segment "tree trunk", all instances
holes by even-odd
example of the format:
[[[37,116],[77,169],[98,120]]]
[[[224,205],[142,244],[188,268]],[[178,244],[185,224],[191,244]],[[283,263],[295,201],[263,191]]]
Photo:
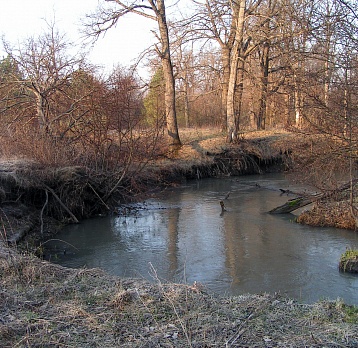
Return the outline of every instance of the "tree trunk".
[[[235,116],[236,114],[235,121],[235,138],[236,140],[237,136],[240,126],[240,121],[242,113],[243,96],[244,90],[244,79],[245,63],[245,59],[244,54],[243,56],[239,58],[238,67],[236,86],[235,99],[235,110],[236,108]]]
[[[294,103],[295,119],[295,123],[296,127],[301,128],[302,126],[302,96],[300,90],[301,87],[299,83],[298,78],[296,73],[294,73]]]
[[[237,4],[233,9],[237,14],[235,17],[237,22],[236,27],[236,31],[235,38],[231,54],[230,71],[230,75],[228,84],[227,103],[227,142],[231,143],[232,142],[237,139],[238,126],[238,122],[240,115],[235,113],[235,95],[237,79],[238,76],[239,60],[241,64],[240,68],[242,68],[244,63],[244,57],[242,57],[243,43],[244,23],[246,0],[240,0]],[[241,100],[239,100],[239,106],[238,111],[241,112],[240,104]],[[240,75],[240,83],[243,82]]]
[[[269,211],[269,213],[276,214],[282,214],[289,213],[297,209],[318,201],[329,198],[339,193],[350,189],[352,185],[358,182],[358,179],[352,180],[342,185],[336,189],[325,193],[321,193],[309,196],[303,196],[290,200],[284,204]]]
[[[48,124],[46,117],[46,102],[45,98],[41,95],[41,93],[36,90],[31,89],[33,90],[31,91],[35,94],[36,100],[36,105],[37,117],[39,124],[39,128],[41,132],[46,133],[48,130],[49,125]]]
[[[237,75],[238,63],[238,54],[237,50],[235,50],[231,59],[230,72],[230,77],[228,86],[227,101],[227,142],[230,143],[236,139],[236,135],[235,131],[236,127],[235,116],[235,91]]]
[[[165,7],[164,0],[157,0],[157,19],[159,28],[161,44],[161,60],[162,64],[165,83],[165,97],[166,119],[169,146],[173,146],[176,147],[181,145],[181,143],[178,130],[175,101],[176,101],[175,92],[175,83],[172,64],[171,60],[169,38],[168,27],[166,21]]]
[[[242,103],[244,87],[244,75],[245,57],[241,57],[237,51],[237,54],[234,54],[232,58],[232,62],[230,70],[230,78],[228,87],[227,108],[227,142],[230,143],[238,139],[237,138],[239,127],[239,123],[242,111]]]
[[[297,198],[289,201],[284,204],[269,211],[269,213],[274,214],[284,214],[289,213],[300,208],[312,203],[318,200],[318,198],[316,197],[299,197]]]
[[[268,88],[269,63],[269,43],[267,42],[263,45],[263,50],[260,63],[262,76],[261,77],[261,89],[260,106],[258,115],[257,120],[257,130],[264,130],[266,125],[266,112],[267,108]]]
[[[188,129],[191,125],[190,126],[189,108],[189,85],[187,80],[187,76],[186,75],[184,82],[184,111],[185,125]]]
[[[227,108],[228,88],[230,76],[230,48],[226,46],[228,45],[223,45],[221,49],[222,59],[223,72],[222,81],[221,102],[221,108],[222,126],[223,130],[227,130]]]

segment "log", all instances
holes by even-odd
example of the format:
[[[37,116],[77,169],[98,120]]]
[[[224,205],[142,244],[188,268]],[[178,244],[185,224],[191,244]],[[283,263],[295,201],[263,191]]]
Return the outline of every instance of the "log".
[[[317,196],[313,196],[309,197],[300,197],[290,200],[284,204],[269,211],[269,213],[274,214],[281,214],[288,213],[312,203],[318,199]]]
[[[350,189],[351,185],[358,182],[357,178],[351,182],[348,182],[342,185],[338,188],[334,190],[309,196],[299,196],[296,198],[290,200],[284,204],[269,211],[269,213],[274,214],[281,214],[288,213],[322,199],[328,198],[337,193],[345,190]],[[280,189],[281,193],[284,190]]]
[[[11,245],[15,245],[22,239],[27,235],[34,226],[34,223],[30,222],[26,224],[17,228],[16,227],[16,231],[6,239],[6,242]]]

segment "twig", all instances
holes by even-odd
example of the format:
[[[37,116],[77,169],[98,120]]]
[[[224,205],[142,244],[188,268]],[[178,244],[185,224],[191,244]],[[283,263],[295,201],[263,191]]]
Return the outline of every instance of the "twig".
[[[188,344],[190,348],[192,348],[191,340],[190,339],[188,334],[187,329],[183,321],[180,317],[175,305],[170,297],[166,295],[164,291],[163,292],[163,293],[165,297],[170,303],[177,318],[184,333]],[[162,284],[159,278],[155,269],[151,263],[149,263],[153,277],[157,280],[160,287],[162,290]]]
[[[40,215],[41,226],[40,227],[41,234],[43,235],[43,224],[44,226],[43,219],[43,214],[44,210],[48,203],[48,191],[49,190],[45,189],[46,199],[44,204],[41,210]]]
[[[231,347],[241,336],[241,335],[248,329],[244,327],[247,326],[248,322],[257,315],[259,311],[261,312],[265,307],[269,306],[269,304],[265,302],[262,305],[252,311],[250,314],[239,327],[238,330],[238,332],[236,333],[226,341],[225,346],[226,347]]]
[[[110,197],[115,191],[118,187],[124,178],[127,173],[128,170],[131,163],[132,153],[133,155],[133,149],[131,149],[126,165],[122,173],[122,174],[116,183],[112,188],[109,193],[104,196],[103,201],[107,201]]]
[[[66,206],[61,200],[58,196],[54,191],[54,190],[49,187],[46,185],[43,186],[54,196],[54,197],[65,210],[71,217],[74,223],[79,223],[79,221],[76,217]]]
[[[61,239],[51,238],[53,239],[49,239],[44,242],[40,244],[38,248],[44,245],[49,242],[53,241],[57,241],[61,242],[70,246],[78,251],[79,249],[72,244]]]
[[[89,182],[88,184],[89,186],[97,197],[98,197],[102,204],[109,210],[110,210],[109,206],[107,205],[95,190],[91,184]]]
[[[0,212],[2,213],[0,216],[0,221],[3,232],[0,233],[0,235],[4,243],[8,242],[7,241],[7,234],[5,226],[5,222],[4,224],[3,221],[2,214],[5,217],[9,227],[10,228],[12,233],[13,233],[12,227],[8,217],[7,215],[2,208],[0,208]]]

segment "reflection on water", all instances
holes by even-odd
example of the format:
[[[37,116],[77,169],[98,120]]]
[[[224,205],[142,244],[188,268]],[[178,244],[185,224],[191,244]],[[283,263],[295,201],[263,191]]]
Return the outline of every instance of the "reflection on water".
[[[49,252],[53,261],[69,267],[100,267],[116,275],[130,277],[143,277],[153,281],[156,275],[162,280],[192,283],[196,281],[202,283],[211,291],[226,295],[236,295],[246,293],[279,292],[306,302],[311,302],[324,298],[335,299],[340,296],[348,304],[358,304],[358,276],[340,273],[338,269],[339,257],[347,247],[358,247],[358,236],[355,232],[329,228],[314,228],[293,223],[294,215],[271,215],[266,212],[287,201],[289,197],[280,195],[278,188],[293,189],[282,175],[263,175],[221,179],[210,179],[189,183],[179,189],[167,191],[159,197],[148,200],[136,212],[126,216],[92,219],[65,228],[57,237],[65,242],[51,243]],[[225,202],[226,210],[222,215],[219,202],[230,191],[230,196]]]

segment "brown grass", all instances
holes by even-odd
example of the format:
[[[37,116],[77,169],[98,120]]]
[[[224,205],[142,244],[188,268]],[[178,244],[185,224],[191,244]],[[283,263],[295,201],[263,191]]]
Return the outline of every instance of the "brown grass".
[[[314,207],[310,210],[302,212],[297,218],[297,222],[313,226],[327,226],[354,230],[356,227],[355,220],[352,216],[350,211],[350,207],[348,201],[340,201],[338,202],[320,202],[314,205]]]

